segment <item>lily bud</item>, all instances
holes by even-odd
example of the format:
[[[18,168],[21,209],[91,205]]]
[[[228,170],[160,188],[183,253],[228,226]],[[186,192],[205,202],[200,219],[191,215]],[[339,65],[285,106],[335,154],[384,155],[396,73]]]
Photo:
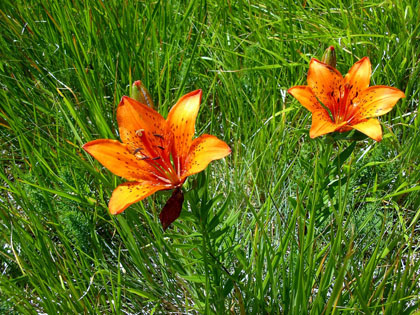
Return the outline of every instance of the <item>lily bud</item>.
[[[154,106],[153,102],[148,90],[147,89],[139,79],[132,84],[130,92],[130,97],[136,100],[141,103],[153,108]]]
[[[329,46],[325,51],[322,57],[322,62],[334,68],[336,68],[336,57],[335,50],[333,46]]]

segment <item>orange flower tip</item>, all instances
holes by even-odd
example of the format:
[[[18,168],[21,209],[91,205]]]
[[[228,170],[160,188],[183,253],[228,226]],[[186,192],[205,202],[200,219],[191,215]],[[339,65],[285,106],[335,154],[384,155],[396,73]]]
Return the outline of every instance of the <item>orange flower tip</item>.
[[[312,58],[310,61],[310,65],[313,63],[323,63],[321,61],[315,58]]]
[[[182,98],[195,97],[193,96],[199,95],[200,97],[200,102],[201,100],[202,95],[202,91],[201,89],[197,89],[197,90],[190,92],[183,96]]]
[[[309,87],[307,86],[302,86],[298,85],[300,86],[294,86],[288,89],[287,92],[288,93],[293,96],[295,97],[295,92],[300,89],[309,89]]]
[[[186,94],[180,97],[180,98],[171,110],[172,112],[172,109],[176,108],[178,104],[182,104],[184,102],[188,99],[193,98],[197,96],[199,97],[198,102],[199,105],[201,102],[202,94],[202,90],[200,89],[197,90],[193,91]]]
[[[122,107],[124,104],[127,97],[128,96],[122,96],[122,97],[117,107],[118,109],[118,107]]]
[[[310,131],[309,134],[310,138],[313,139],[319,136],[319,135],[316,134]]]
[[[119,210],[109,208],[110,214],[115,215],[121,214],[126,208],[127,207],[121,209],[117,209]]]
[[[89,146],[87,142],[86,145],[85,143],[82,147],[82,149],[88,153],[89,153],[89,149],[88,151]]]
[[[297,87],[295,86],[290,88],[287,90],[287,94],[288,93],[291,95],[293,95],[292,90],[293,90]]]
[[[119,106],[122,105],[127,101],[129,101],[127,100],[131,98],[129,97],[124,95],[124,97],[123,95],[119,104]]]
[[[337,70],[336,69],[336,68],[326,63],[315,58],[312,58],[309,65],[310,69],[312,67],[310,66],[314,63],[320,64],[321,65],[326,66],[330,69],[333,69],[334,72],[339,71]]]
[[[131,203],[124,205],[123,206],[117,203],[111,199],[108,205],[109,213],[112,215],[117,215],[123,212],[127,208],[131,205]]]
[[[97,144],[97,143],[102,141],[102,139],[98,139],[91,141],[84,144],[82,146],[83,149],[90,154],[89,150],[91,146]]]
[[[199,95],[200,99],[200,103],[201,102],[202,94],[202,90],[200,89],[193,91],[185,95],[185,97],[192,97],[198,95]]]
[[[123,107],[121,106],[127,105],[134,102],[143,104],[140,102],[139,102],[131,97],[127,96],[123,95],[125,96],[122,96],[121,100],[117,107]]]

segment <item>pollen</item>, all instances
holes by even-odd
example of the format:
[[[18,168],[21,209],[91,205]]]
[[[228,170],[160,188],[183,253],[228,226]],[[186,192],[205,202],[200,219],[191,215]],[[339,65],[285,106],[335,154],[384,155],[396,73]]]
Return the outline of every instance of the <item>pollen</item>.
[[[140,147],[136,149],[135,149],[133,153],[135,155],[139,152],[140,152],[144,149]]]

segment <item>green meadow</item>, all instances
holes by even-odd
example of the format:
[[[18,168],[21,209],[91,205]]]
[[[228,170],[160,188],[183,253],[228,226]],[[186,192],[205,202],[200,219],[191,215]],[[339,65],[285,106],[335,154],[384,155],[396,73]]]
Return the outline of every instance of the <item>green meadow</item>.
[[[1,0],[0,11],[0,314],[418,314],[420,308],[420,121],[419,113],[420,73],[420,4],[418,0],[384,1],[255,0],[179,1]],[[126,181],[110,172],[82,149],[83,144],[96,139],[119,139],[116,108],[135,80],[141,80],[149,91],[157,111],[165,117],[179,98],[191,91],[202,89],[202,98],[194,135],[211,134],[226,142],[232,150],[231,155],[211,163],[203,172],[189,177],[183,186],[185,199],[180,217],[164,232],[158,217],[172,191],[160,191],[115,215],[109,214],[108,203],[114,188]],[[371,85],[393,86],[406,94],[389,113],[379,117],[384,135],[379,143],[357,132],[333,133],[312,139],[308,136],[313,115],[286,91],[295,85],[306,85],[310,59],[321,59],[326,47],[335,46],[338,70],[344,75],[359,60],[367,55],[372,63]]]

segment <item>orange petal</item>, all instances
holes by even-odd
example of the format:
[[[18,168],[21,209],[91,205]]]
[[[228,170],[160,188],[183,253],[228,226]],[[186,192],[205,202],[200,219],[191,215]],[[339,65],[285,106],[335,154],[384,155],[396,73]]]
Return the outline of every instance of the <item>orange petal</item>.
[[[323,108],[321,104],[317,100],[315,95],[309,86],[296,86],[289,89],[288,93],[295,97],[301,104],[303,106],[307,109],[312,113],[316,111],[323,110]]]
[[[143,148],[144,145],[138,134],[143,133],[150,142],[152,146],[162,146],[162,138],[154,136],[157,135],[164,136],[163,133],[165,129],[165,120],[158,112],[147,106],[129,97],[123,96],[123,97],[117,109],[117,119],[119,127],[120,135],[122,141],[127,144],[132,152],[139,148]],[[148,151],[148,155],[152,156],[156,155]]]
[[[123,144],[116,140],[104,139],[99,139],[87,143],[83,145],[83,149],[91,155],[114,174],[122,177],[128,180],[148,180],[152,179],[152,173],[154,169],[146,162],[138,159],[129,151],[127,145]]]
[[[141,200],[151,195],[157,191],[172,188],[167,185],[161,184],[157,184],[149,182],[127,182],[118,186],[113,192],[111,198],[109,202],[109,209],[111,214],[118,214],[124,211],[128,206]]]
[[[332,111],[335,103],[334,99],[339,96],[339,86],[342,85],[343,78],[340,72],[336,69],[330,66],[323,63],[316,59],[312,59],[310,63],[309,68],[307,80],[308,85],[312,90],[321,103]]]
[[[229,146],[223,141],[214,136],[205,134],[193,140],[192,144],[186,160],[184,173],[182,175],[182,179],[185,179],[186,177],[204,170],[211,161],[223,158],[230,154],[231,150]]]
[[[368,57],[364,57],[353,65],[349,71],[346,75],[344,79],[344,83],[350,87],[349,95],[349,99],[353,99],[363,91],[369,87],[370,80],[371,74],[371,65],[370,61]]]
[[[354,105],[358,107],[355,114],[355,119],[358,120],[365,118],[376,117],[383,115],[389,112],[398,101],[400,98],[404,98],[406,96],[403,92],[396,88],[385,86],[372,86],[363,91],[354,101]]]
[[[167,121],[168,126],[174,135],[173,154],[174,162],[178,172],[183,168],[183,164],[189,150],[195,130],[195,123],[198,112],[202,94],[202,90],[197,90],[187,94],[180,98],[176,104],[172,108],[169,113],[166,121]]]
[[[374,119],[366,119],[354,125],[351,125],[351,127],[365,134],[371,138],[379,142],[380,141],[382,140],[382,131],[381,126],[378,120],[379,119],[372,118]]]
[[[310,137],[313,138],[332,132],[333,132],[339,129],[343,126],[346,125],[346,122],[340,123],[341,124],[336,124],[332,122],[326,110],[323,109],[322,111],[318,111],[313,113],[312,116],[312,125],[310,131]]]

